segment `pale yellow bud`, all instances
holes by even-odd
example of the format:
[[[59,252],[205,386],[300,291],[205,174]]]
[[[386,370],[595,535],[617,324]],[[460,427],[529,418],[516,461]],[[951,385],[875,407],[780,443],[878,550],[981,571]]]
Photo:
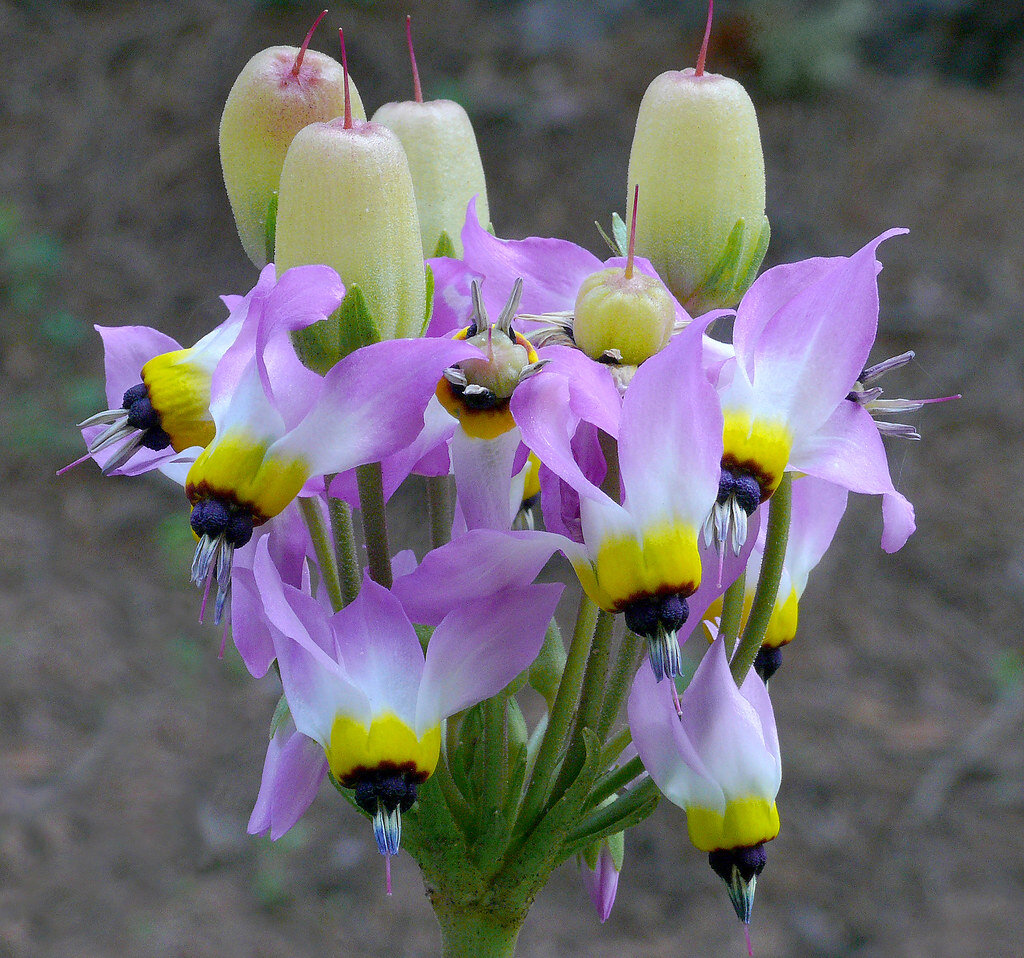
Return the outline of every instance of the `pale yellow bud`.
[[[594,360],[599,359],[608,351],[619,351],[623,365],[638,365],[668,345],[675,323],[675,302],[660,280],[634,270],[630,278],[623,267],[609,267],[586,278],[578,291],[573,318],[573,336],[577,345]],[[644,216],[650,215],[646,204]]]
[[[696,75],[693,69],[662,73],[648,86],[639,110],[628,170],[628,200],[631,212],[634,187],[639,184],[645,210],[637,225],[636,254],[649,259],[678,300],[694,315],[715,307],[734,305],[755,276],[769,238],[765,211],[765,177],[763,157],[755,111],[749,96],[738,82],[717,74]]]
[[[465,110],[453,101],[443,99],[424,102],[408,101],[383,104],[374,114],[373,121],[385,125],[398,136],[406,152],[413,180],[421,228],[423,256],[433,256],[442,231],[451,239],[457,258],[462,256],[461,232],[470,198],[477,196],[476,210],[479,221],[486,229],[489,225],[489,212],[484,172],[474,131]]]
[[[278,45],[261,51],[249,60],[231,88],[223,111],[220,128],[220,152],[224,181],[242,244],[249,258],[260,268],[267,263],[273,248],[273,200],[288,147],[296,133],[310,123],[329,120],[344,113],[343,67],[327,55],[306,49],[297,74],[294,69],[300,48]],[[359,95],[350,79],[352,114],[364,120],[365,114]]]
[[[381,339],[419,336],[427,314],[425,273],[413,185],[404,151],[396,136],[379,123],[355,122],[347,130],[341,118],[330,122],[311,124],[296,135],[288,151],[280,179],[275,258],[278,276],[292,266],[323,263],[335,269],[347,287],[358,284]]]

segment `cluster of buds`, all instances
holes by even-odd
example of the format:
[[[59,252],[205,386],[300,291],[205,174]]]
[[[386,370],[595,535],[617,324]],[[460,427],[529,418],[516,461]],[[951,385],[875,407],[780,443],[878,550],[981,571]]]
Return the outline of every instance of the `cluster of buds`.
[[[424,102],[413,56],[415,100],[382,105],[367,122],[346,65],[306,47],[265,49],[247,64],[228,96],[220,129],[224,178],[243,246],[261,273],[247,296],[224,296],[227,318],[189,349],[146,327],[103,328],[109,408],[81,423],[89,454],[109,476],[160,470],[183,487],[196,544],[191,576],[213,608],[253,677],[276,667],[283,687],[249,831],[280,837],[303,815],[326,777],[368,819],[388,869],[403,840],[421,865],[451,953],[459,953],[460,919],[476,908],[515,932],[537,890],[558,862],[578,855],[602,920],[609,915],[624,860],[623,831],[653,810],[660,793],[685,810],[690,838],[725,882],[738,917],[747,925],[767,843],[779,832],[780,747],[767,686],[796,630],[798,601],[841,521],[849,491],[883,497],[883,549],[897,551],[914,530],[913,506],[893,485],[875,415],[920,404],[879,400],[878,376],[904,359],[867,367],[878,325],[878,247],[904,230],[887,230],[852,254],[782,265],[757,274],[768,241],[763,162],[753,105],[737,82],[704,71],[707,36],[696,69],[658,76],[641,102],[626,194],[631,229],[618,217],[612,260],[558,239],[504,240],[491,233],[480,157],[466,112],[449,101]],[[410,474],[424,475],[432,549],[422,558],[390,547],[385,504]],[[555,551],[568,558],[583,589],[568,649],[553,617],[563,586],[535,581]],[[515,696],[528,683],[545,698],[547,713],[531,731]],[[716,319],[732,317],[730,338],[716,337]]]

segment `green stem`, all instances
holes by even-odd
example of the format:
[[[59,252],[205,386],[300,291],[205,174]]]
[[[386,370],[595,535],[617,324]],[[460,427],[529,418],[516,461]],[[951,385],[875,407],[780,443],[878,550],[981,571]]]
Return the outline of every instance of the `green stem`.
[[[599,779],[587,801],[587,807],[592,808],[600,805],[603,801],[643,773],[644,769],[642,761],[638,755],[622,765],[612,770]]]
[[[534,764],[522,807],[516,821],[514,831],[529,830],[535,823],[535,818],[547,799],[551,783],[579,695],[584,672],[598,615],[598,607],[582,592],[577,618],[566,661],[547,727]]]
[[[503,693],[483,702],[483,756],[485,763],[485,771],[483,787],[477,807],[478,816],[482,831],[486,831],[494,809],[498,808],[502,803],[503,787],[507,770],[506,724],[505,699]]]
[[[600,807],[584,818],[582,822],[568,834],[564,849],[567,855],[573,854],[585,845],[637,824],[650,814],[656,806],[660,795],[653,781],[648,778],[611,803]]]
[[[597,727],[604,697],[604,685],[607,671],[611,640],[615,621],[613,614],[601,610],[598,615],[581,689],[578,707],[567,754],[561,766],[551,793],[554,800],[558,798],[579,773],[585,754],[582,731],[588,728],[598,736]]]
[[[441,930],[442,942],[442,958],[514,958],[516,943],[526,914],[514,913],[510,915],[496,912],[483,906],[449,901],[427,891]]]
[[[450,541],[452,522],[450,499],[449,476],[433,476],[426,479],[428,509],[430,525],[431,547],[436,549]]]
[[[467,835],[473,818],[473,811],[458,788],[446,761],[442,758],[435,769],[435,776],[451,815],[465,835]]]
[[[743,608],[746,582],[746,570],[744,570],[734,583],[724,593],[719,633],[724,637],[727,655],[731,660],[742,623]],[[723,543],[722,548],[727,547]]]
[[[329,512],[340,576],[342,596],[345,606],[358,595],[361,582],[361,572],[357,555],[351,507],[344,501],[336,498],[328,498]]]
[[[603,742],[612,728],[619,714],[623,701],[626,697],[645,656],[645,641],[627,628],[611,676],[597,729],[598,738]]]
[[[601,767],[608,768],[614,763],[625,749],[632,741],[631,731],[628,727],[624,727],[617,732],[607,741],[602,750],[599,764]]]
[[[356,472],[365,542],[367,551],[369,574],[374,580],[389,590],[393,583],[381,468],[380,462],[357,466]]]
[[[746,627],[731,662],[731,672],[737,684],[742,684],[763,642],[771,615],[776,603],[786,551],[791,513],[791,492],[792,482],[790,474],[786,473],[771,499],[766,539],[759,578]]]
[[[299,497],[298,502],[299,508],[309,532],[327,591],[334,611],[339,611],[344,604],[334,548],[320,506],[320,499],[312,497]]]

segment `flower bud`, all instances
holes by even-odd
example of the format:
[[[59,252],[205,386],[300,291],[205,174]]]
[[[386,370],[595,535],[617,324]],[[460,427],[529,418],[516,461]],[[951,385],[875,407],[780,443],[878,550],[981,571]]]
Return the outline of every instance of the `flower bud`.
[[[329,120],[344,113],[343,71],[341,65],[325,54],[288,46],[275,46],[255,54],[244,67],[229,92],[220,123],[220,155],[225,184],[242,245],[250,259],[260,268],[272,258],[274,222],[273,202],[288,147],[297,132],[312,122]],[[366,118],[358,93],[350,82],[353,115]]]
[[[612,267],[594,273],[584,280],[577,294],[573,319],[573,336],[577,345],[592,358],[597,360],[610,351],[617,351],[624,365],[638,365],[668,345],[675,323],[675,305],[672,297],[661,281],[635,270],[628,276],[628,268]]]
[[[392,132],[378,123],[354,122],[349,129],[341,118],[329,122],[311,124],[297,134],[289,148],[281,175],[277,219],[275,262],[279,273],[298,264],[323,263],[335,269],[348,289],[359,287],[374,328],[372,339],[415,337],[422,331],[426,312],[426,280],[412,180],[402,145]]]
[[[461,232],[470,198],[477,195],[477,214],[485,227],[490,223],[485,178],[476,138],[468,116],[462,106],[450,100],[441,99],[425,102],[408,101],[383,104],[372,118],[392,130],[402,143],[408,159],[413,181],[421,229],[423,255],[427,257],[435,255],[442,232],[450,239],[457,258],[462,256]]]
[[[649,259],[672,292],[693,316],[716,307],[733,306],[753,280],[767,247],[769,232],[765,211],[765,178],[763,157],[754,106],[741,84],[724,76],[687,70],[662,73],[648,87],[639,109],[628,172],[630,209],[634,185],[639,185],[645,212],[637,226],[636,253]]]

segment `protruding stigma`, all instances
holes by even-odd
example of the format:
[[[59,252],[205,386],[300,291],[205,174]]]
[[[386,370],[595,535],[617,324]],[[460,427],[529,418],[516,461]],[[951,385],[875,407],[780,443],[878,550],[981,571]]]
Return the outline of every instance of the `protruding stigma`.
[[[414,51],[411,33],[411,15],[406,15],[406,26],[407,44],[411,64],[414,92],[414,98],[417,103],[423,103],[423,98],[417,64]]]
[[[324,9],[315,20],[308,32],[296,56],[294,64],[291,72],[293,76],[298,77],[300,72],[302,63],[313,34],[323,19],[327,15],[328,10]]]
[[[713,0],[708,0],[708,11],[705,30],[701,48],[697,60],[695,70],[695,76],[699,77],[703,76],[704,72],[706,56],[708,48],[713,18]]]
[[[627,260],[624,272],[625,279],[631,279],[633,274],[637,213],[639,186],[638,182],[635,186],[634,191],[631,224],[628,245]]]
[[[343,70],[344,92],[344,129],[352,129],[352,120],[348,70],[347,63],[347,56],[344,38],[343,28],[339,27],[339,38],[341,50]]]

